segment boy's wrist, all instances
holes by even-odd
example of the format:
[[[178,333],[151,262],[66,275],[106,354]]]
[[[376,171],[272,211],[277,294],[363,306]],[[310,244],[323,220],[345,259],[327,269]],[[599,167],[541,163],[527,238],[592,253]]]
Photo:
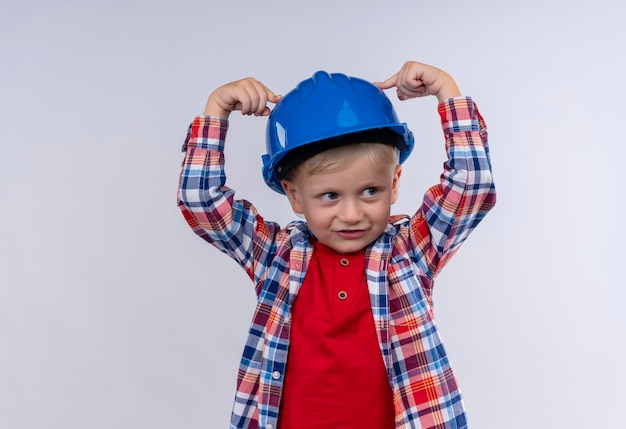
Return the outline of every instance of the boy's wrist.
[[[218,117],[224,119],[229,119],[230,112],[222,108],[218,105],[209,101],[206,106],[204,110],[203,116]]]
[[[203,114],[205,116],[209,116],[218,117],[224,119],[229,119],[229,114],[230,116],[231,111],[223,108],[222,105],[217,99],[215,92],[209,96]]]
[[[460,97],[462,96],[462,94],[456,83],[452,77],[449,77],[441,88],[436,95],[439,102],[441,102],[451,98]]]

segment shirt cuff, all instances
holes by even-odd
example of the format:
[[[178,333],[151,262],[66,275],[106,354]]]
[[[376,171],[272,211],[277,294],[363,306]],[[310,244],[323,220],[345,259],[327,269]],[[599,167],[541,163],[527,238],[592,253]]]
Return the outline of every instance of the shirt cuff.
[[[456,97],[445,100],[439,103],[438,108],[438,112],[440,116],[443,130],[445,134],[453,132],[481,131],[481,118],[476,105],[470,96],[463,96],[461,97]]]
[[[218,150],[223,150],[225,139],[229,124],[228,120],[219,117],[202,115],[196,117],[190,125],[187,134],[185,141],[182,147],[182,151],[184,152],[191,148]]]

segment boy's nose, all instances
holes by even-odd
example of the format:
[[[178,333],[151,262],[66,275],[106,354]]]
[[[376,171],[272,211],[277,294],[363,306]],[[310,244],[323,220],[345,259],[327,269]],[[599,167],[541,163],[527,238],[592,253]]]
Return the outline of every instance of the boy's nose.
[[[339,217],[341,221],[347,224],[357,224],[362,218],[363,212],[358,201],[346,200],[342,206],[340,212]]]

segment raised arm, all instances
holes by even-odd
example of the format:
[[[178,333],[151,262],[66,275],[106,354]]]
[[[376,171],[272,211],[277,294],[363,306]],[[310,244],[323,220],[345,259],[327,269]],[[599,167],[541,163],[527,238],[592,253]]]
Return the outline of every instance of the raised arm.
[[[268,243],[278,231],[278,225],[264,222],[250,202],[235,199],[235,192],[226,186],[226,178],[224,168],[224,146],[228,123],[227,119],[232,111],[239,110],[242,114],[264,116],[269,114],[270,110],[268,104],[278,101],[281,97],[275,95],[262,84],[251,77],[219,87],[210,95],[203,116],[196,117],[190,127],[183,148],[185,155],[179,182],[178,204],[186,220],[194,232],[237,261],[247,272],[251,278],[255,279],[255,260],[268,251]]]
[[[417,62],[406,62],[400,71],[385,81],[376,84],[382,89],[395,87],[399,98],[403,100],[431,95],[436,96],[439,102],[438,109],[441,119],[448,158],[438,184],[430,188],[425,194],[422,205],[412,219],[410,235],[415,258],[429,277],[434,278],[472,231],[494,205],[496,200],[489,156],[486,125],[475,104],[470,97],[463,97],[454,79],[445,71]]]

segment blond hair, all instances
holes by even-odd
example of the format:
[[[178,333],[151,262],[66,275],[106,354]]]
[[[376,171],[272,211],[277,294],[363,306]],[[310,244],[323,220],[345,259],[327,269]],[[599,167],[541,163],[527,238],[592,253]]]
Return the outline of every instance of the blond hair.
[[[302,174],[309,176],[319,173],[339,170],[344,168],[358,158],[364,156],[374,165],[388,164],[395,165],[399,163],[399,150],[395,147],[388,144],[380,143],[355,143],[353,144],[343,145],[325,150],[306,159],[297,165],[289,172],[288,176],[293,180],[297,175]]]

